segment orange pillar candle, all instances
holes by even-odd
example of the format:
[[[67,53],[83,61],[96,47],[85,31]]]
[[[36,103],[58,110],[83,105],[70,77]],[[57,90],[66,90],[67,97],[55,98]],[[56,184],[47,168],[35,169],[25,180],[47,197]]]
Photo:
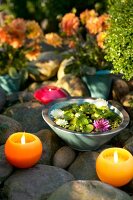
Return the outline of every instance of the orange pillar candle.
[[[104,150],[99,154],[99,155],[96,161],[96,171],[98,176],[100,180],[111,185],[118,187],[122,186],[128,183],[133,177],[133,157],[130,152],[122,148],[109,148]]]
[[[32,134],[23,132],[19,132],[11,135],[10,135],[5,144],[5,155],[10,164],[14,165],[15,167],[22,168],[26,168],[31,167],[35,164],[37,163],[41,156],[42,152],[42,144],[39,138],[36,136]]]

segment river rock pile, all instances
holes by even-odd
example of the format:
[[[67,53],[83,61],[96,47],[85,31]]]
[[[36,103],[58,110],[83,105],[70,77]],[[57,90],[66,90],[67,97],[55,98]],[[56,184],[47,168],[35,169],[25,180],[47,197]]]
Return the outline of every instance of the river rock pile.
[[[0,88],[0,200],[56,200],[124,200],[133,200],[133,180],[123,187],[119,188],[112,187],[112,186],[101,182],[98,178],[96,173],[95,164],[98,155],[103,149],[114,146],[123,147],[130,151],[133,155],[133,106],[129,103],[133,98],[133,81],[126,82],[118,78],[114,78],[110,95],[110,99],[114,100],[123,105],[130,115],[130,123],[127,128],[100,149],[96,151],[81,152],[70,148],[55,134],[43,120],[41,114],[43,108],[44,110],[46,106],[36,101],[33,96],[33,92],[36,88],[35,84],[31,86],[24,91],[19,92],[8,95]],[[31,168],[25,169],[18,169],[9,164],[4,155],[4,145],[7,139],[11,134],[19,131],[23,131],[35,134],[39,137],[43,145],[43,152],[41,158],[37,164]],[[70,77],[65,77],[61,83],[62,87],[67,90],[68,93],[73,96],[89,95],[85,92],[86,88],[81,85],[79,79],[79,84],[77,84],[77,78],[74,82],[74,78]],[[45,85],[51,84],[51,82],[46,81]]]

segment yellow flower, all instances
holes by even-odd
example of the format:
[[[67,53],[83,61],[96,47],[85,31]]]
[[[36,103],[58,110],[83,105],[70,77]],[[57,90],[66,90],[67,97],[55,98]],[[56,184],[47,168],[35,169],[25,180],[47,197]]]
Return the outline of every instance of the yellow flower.
[[[75,34],[77,32],[79,25],[79,18],[73,13],[68,13],[63,16],[60,26],[61,24],[61,28],[64,33],[66,33],[67,36],[71,36]]]
[[[33,48],[33,50],[29,51],[25,54],[25,57],[30,61],[36,60],[37,58],[40,54],[41,49],[39,45],[35,45]]]
[[[103,50],[104,46],[104,42],[107,34],[106,32],[101,32],[97,35],[96,39],[97,39],[98,46],[102,48]]]
[[[38,23],[33,20],[34,21],[27,21],[26,25],[27,29],[27,38],[30,39],[35,39],[41,36],[42,35],[42,31]]]
[[[62,39],[58,34],[54,33],[49,33],[45,35],[45,41],[46,43],[55,47],[60,47],[62,44]]]

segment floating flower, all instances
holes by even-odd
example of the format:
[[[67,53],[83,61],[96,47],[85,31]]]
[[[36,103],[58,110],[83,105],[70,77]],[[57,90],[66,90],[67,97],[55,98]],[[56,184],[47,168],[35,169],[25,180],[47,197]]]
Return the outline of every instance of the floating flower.
[[[69,123],[64,119],[58,119],[55,121],[57,125],[62,126],[63,126],[63,127],[67,125]]]
[[[97,132],[98,131],[104,132],[109,130],[110,128],[109,120],[105,119],[97,119],[99,120],[94,120],[93,124]]]
[[[75,116],[76,117],[78,118],[80,115],[80,113],[76,113]]]
[[[45,41],[46,43],[55,47],[61,47],[62,43],[62,39],[58,34],[54,33],[49,33],[45,35]]]
[[[66,33],[67,36],[70,36],[75,35],[76,31],[77,32],[79,25],[79,18],[73,13],[68,13],[64,15],[61,22],[61,28],[64,33]]]
[[[105,109],[101,110],[101,107],[96,109],[96,108],[94,105],[94,101],[92,102],[86,102],[82,104],[79,105],[79,104],[74,103],[61,109],[56,109],[52,111],[51,112],[50,114],[52,115],[53,119],[54,122],[58,125],[70,130],[78,132],[88,133],[103,132],[117,128],[120,124],[121,123],[121,119],[117,113],[110,109],[110,107],[105,107]],[[104,106],[106,105],[106,101],[102,99],[98,99],[98,101],[102,102],[102,106]]]
[[[99,108],[103,106],[108,107],[108,102],[105,100],[100,98],[95,100],[94,100],[93,104],[95,104],[97,108]]]
[[[52,110],[50,114],[56,119],[59,118],[63,118],[64,116],[64,111],[63,111],[60,109],[56,109]]]

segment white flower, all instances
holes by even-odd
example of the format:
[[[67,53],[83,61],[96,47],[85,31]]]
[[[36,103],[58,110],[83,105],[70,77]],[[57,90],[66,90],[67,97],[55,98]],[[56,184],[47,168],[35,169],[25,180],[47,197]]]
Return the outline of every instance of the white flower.
[[[56,122],[56,124],[60,126],[64,126],[68,124],[68,122],[64,119],[57,119]]]
[[[64,116],[64,111],[63,111],[60,109],[56,109],[52,110],[50,114],[56,119],[59,118],[63,118]]]
[[[79,113],[76,113],[75,116],[76,117],[78,118],[80,115]]]
[[[93,104],[95,104],[97,108],[99,108],[103,106],[109,107],[108,106],[108,102],[105,100],[100,98],[95,100],[94,100]]]

